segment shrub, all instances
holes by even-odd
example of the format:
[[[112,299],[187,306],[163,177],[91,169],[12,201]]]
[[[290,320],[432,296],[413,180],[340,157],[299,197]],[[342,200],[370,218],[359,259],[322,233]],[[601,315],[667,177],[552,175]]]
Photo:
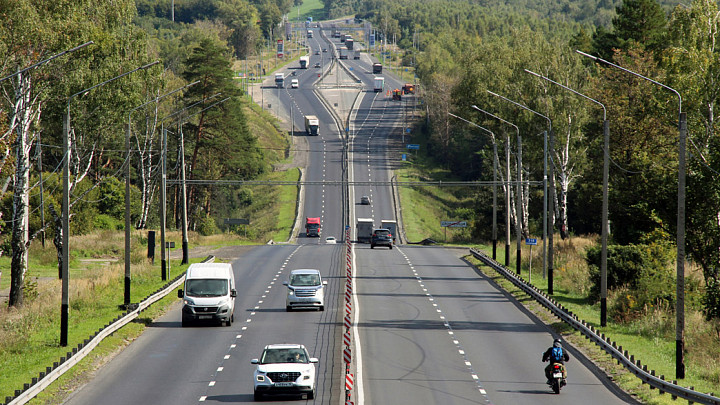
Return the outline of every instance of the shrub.
[[[110,230],[124,230],[124,222],[116,219],[109,215],[105,214],[98,214],[94,219],[94,225],[95,229]]]
[[[706,283],[706,293],[703,299],[704,312],[707,320],[709,321],[713,320],[720,320],[720,280],[716,277],[709,277]],[[718,331],[718,335],[720,338],[720,328]]]
[[[675,296],[675,276],[671,264],[674,258],[672,247],[663,243],[653,243],[645,245],[614,245],[608,247],[607,273],[607,287],[609,291],[622,287],[627,290],[628,294],[616,293],[617,302],[612,304],[620,319],[630,319],[634,317],[633,313],[642,310],[646,307],[665,303],[673,305]],[[587,250],[586,260],[590,268],[590,277],[591,283],[590,298],[594,301],[599,300],[600,290],[600,248],[596,246]]]
[[[206,236],[215,234],[220,233],[220,230],[215,222],[215,219],[209,216],[204,216],[199,218],[197,224],[197,232],[201,235]]]

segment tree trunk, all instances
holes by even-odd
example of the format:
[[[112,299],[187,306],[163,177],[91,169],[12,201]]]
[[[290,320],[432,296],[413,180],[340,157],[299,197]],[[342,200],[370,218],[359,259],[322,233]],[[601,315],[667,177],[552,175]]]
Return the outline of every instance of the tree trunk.
[[[16,96],[13,113],[17,124],[15,128],[16,133],[15,152],[16,164],[14,187],[11,247],[12,251],[11,270],[11,282],[8,306],[22,307],[24,299],[24,279],[28,265],[29,229],[29,173],[30,167],[29,154],[32,143],[30,132],[32,123],[40,111],[39,103],[33,103],[31,97],[31,77],[20,74],[17,78]],[[32,110],[38,111],[36,115]]]

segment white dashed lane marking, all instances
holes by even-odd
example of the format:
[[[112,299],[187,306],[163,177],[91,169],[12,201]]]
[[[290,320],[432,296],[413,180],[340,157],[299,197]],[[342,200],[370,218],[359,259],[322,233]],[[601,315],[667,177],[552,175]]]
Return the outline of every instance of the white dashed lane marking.
[[[459,340],[456,336],[450,324],[443,315],[439,316],[447,330],[448,335],[452,338],[452,342],[457,348],[458,352],[462,358],[464,364],[467,368],[473,381],[477,384],[478,391],[483,397],[484,403],[491,404],[490,400],[476,373],[473,368],[472,364],[468,358],[464,349]],[[419,286],[425,294],[432,306],[436,308],[436,312],[440,314],[441,311],[433,296],[428,291],[421,276],[417,272],[417,271],[408,257],[400,248],[396,248],[402,254],[416,279]]]
[[[236,334],[234,341],[230,344],[226,353],[220,363],[211,379],[208,383],[208,389],[215,386],[218,374],[224,370],[224,363],[231,358],[231,351],[237,348],[238,341],[242,338],[242,334]],[[267,287],[265,293],[257,303],[257,305],[253,308],[256,310],[260,308],[260,303],[261,305],[275,282],[283,272],[286,266],[292,257],[302,246],[298,246],[285,260],[282,265],[280,270],[276,274]],[[252,317],[257,313],[253,310],[250,314],[251,317],[246,319],[245,324],[241,327],[241,331],[245,331],[248,329],[248,325],[252,322]],[[208,396],[204,395],[199,397],[198,402],[205,402]],[[204,394],[208,394],[207,390]]]

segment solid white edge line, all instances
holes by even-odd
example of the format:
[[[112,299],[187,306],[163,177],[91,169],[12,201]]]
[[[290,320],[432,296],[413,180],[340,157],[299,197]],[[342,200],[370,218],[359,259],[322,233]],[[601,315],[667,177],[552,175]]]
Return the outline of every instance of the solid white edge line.
[[[356,404],[361,405],[364,403],[363,380],[362,375],[362,356],[361,343],[357,326],[359,318],[359,308],[357,294],[353,293],[353,305],[354,309],[353,314],[354,314],[353,321],[353,335],[356,351],[356,374],[355,378],[356,400]],[[354,267],[353,276],[353,281],[354,291],[357,287],[357,270],[355,252],[354,247],[352,250],[352,262]]]

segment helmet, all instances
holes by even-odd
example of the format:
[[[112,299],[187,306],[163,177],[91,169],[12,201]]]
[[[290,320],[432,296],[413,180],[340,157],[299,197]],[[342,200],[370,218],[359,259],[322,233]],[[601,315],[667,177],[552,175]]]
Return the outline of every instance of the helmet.
[[[562,344],[561,340],[556,338],[553,343],[553,347],[561,347],[561,342]]]

